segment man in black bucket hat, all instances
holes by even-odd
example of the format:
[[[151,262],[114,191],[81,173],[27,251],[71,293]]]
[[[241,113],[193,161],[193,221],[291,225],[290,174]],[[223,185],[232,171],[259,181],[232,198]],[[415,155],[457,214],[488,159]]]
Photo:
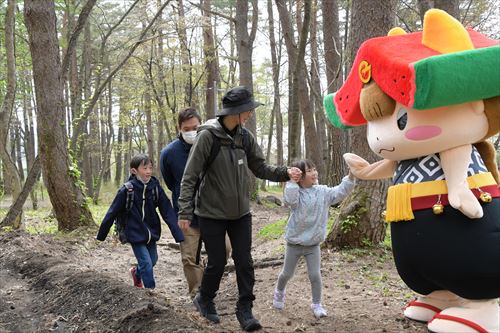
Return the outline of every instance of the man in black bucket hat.
[[[244,86],[238,86],[230,90],[223,96],[222,100],[222,104],[223,108],[217,113],[217,116],[221,116],[230,115],[240,114],[244,112],[253,110],[259,106],[263,105],[262,103],[254,101],[253,95],[249,89]]]
[[[250,196],[248,182],[248,168],[258,177],[278,182],[286,181],[290,179],[299,180],[302,172],[297,168],[278,167],[268,165],[260,147],[251,133],[242,127],[251,116],[253,110],[262,104],[255,101],[251,92],[247,87],[241,86],[230,89],[222,98],[222,108],[217,114],[217,119],[211,119],[198,128],[198,134],[189,156],[181,184],[181,193],[179,199],[179,225],[184,231],[189,226],[194,214],[198,216],[200,230],[208,257],[208,261],[199,291],[193,302],[200,313],[209,320],[217,324],[220,320],[213,300],[217,293],[226,263],[225,244],[225,233],[229,236],[232,247],[232,256],[235,264],[239,296],[236,308],[236,316],[242,328],[248,332],[262,328],[259,322],[252,314],[252,306],[255,299],[253,292],[255,278],[251,252],[252,230],[252,220],[250,210]],[[197,182],[200,188],[195,194]],[[214,154],[214,147],[218,147],[218,151]]]

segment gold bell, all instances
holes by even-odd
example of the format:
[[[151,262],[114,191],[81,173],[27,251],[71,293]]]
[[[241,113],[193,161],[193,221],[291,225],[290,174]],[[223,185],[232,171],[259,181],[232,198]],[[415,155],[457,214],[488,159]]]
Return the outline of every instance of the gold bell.
[[[439,215],[443,213],[444,211],[444,206],[439,202],[432,206],[432,210],[435,215]]]
[[[485,203],[488,203],[492,201],[492,197],[490,193],[486,192],[484,192],[482,191],[480,195],[480,200]]]
[[[386,217],[386,210],[385,210],[381,212],[381,217],[384,221]]]

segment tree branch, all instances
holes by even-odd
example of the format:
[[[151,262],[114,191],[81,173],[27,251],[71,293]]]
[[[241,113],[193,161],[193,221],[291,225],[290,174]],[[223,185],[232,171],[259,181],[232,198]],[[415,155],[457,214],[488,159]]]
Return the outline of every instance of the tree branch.
[[[100,96],[100,95],[108,83],[121,68],[128,60],[133,54],[137,48],[143,41],[144,37],[151,28],[153,24],[156,20],[161,14],[163,10],[168,4],[171,0],[167,0],[160,8],[147,27],[144,29],[139,38],[134,44],[122,61],[114,68],[105,80],[95,91],[87,107],[82,115],[78,118],[73,135],[71,138],[70,147],[74,152],[76,149],[77,142],[81,132],[82,132],[86,121],[94,107]]]
[[[236,23],[236,21],[234,18],[221,13],[206,9],[203,9],[200,5],[193,3],[190,1],[188,1],[188,3],[197,8],[201,10],[205,10],[205,11],[223,18],[233,23]]]
[[[78,18],[77,24],[71,35],[66,52],[64,56],[61,68],[61,74],[63,78],[63,81],[65,81],[67,72],[69,65],[70,58],[76,47],[77,40],[87,21],[88,17],[94,6],[97,0],[88,0],[84,7],[83,7],[81,12]]]

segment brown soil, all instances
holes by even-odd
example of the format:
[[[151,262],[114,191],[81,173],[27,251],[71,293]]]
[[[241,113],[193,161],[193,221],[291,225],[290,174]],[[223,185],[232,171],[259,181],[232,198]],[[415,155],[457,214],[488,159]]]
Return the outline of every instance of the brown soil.
[[[152,292],[133,287],[127,270],[135,261],[129,245],[121,245],[110,237],[103,243],[94,240],[95,233],[75,233],[61,237],[43,235],[35,236],[19,231],[0,235],[0,332],[241,332],[234,313],[237,294],[236,277],[230,266],[222,281],[216,303],[222,322],[217,325],[210,324],[196,313],[188,295],[181,265],[180,254],[166,227],[158,247],[159,261],[155,269],[157,288]],[[315,319],[310,311],[311,293],[304,260],[300,262],[295,275],[288,284],[285,310],[279,311],[272,309],[272,295],[283,257],[284,244],[282,239],[268,240],[257,237],[257,232],[265,225],[286,216],[286,207],[268,208],[256,205],[253,209],[253,228],[254,234],[253,255],[256,266],[256,275],[254,313],[263,325],[262,332],[387,332],[421,333],[427,332],[425,325],[406,320],[402,315],[402,308],[413,296],[412,292],[403,284],[396,272],[390,251],[380,247],[363,250],[332,251],[324,249],[322,253],[323,303],[329,314],[326,318]]]

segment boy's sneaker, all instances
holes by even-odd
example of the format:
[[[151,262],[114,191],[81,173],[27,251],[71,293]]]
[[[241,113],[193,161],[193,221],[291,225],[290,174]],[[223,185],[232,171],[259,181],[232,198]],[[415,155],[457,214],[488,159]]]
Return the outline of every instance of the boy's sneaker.
[[[132,266],[129,271],[131,276],[133,280],[134,286],[138,288],[144,288],[142,281],[137,275],[137,270],[136,266]]]
[[[236,312],[236,316],[239,322],[242,329],[246,331],[253,331],[261,329],[262,327],[259,321],[253,316],[252,312],[252,308],[251,304],[247,304],[243,305],[238,304],[237,307]]]
[[[273,299],[273,307],[279,310],[281,310],[284,308],[285,294],[285,290],[281,291],[277,289],[275,289]]]
[[[193,304],[194,304],[198,312],[204,317],[210,321],[214,323],[219,323],[220,319],[216,311],[215,306],[213,300],[206,301],[202,299],[202,297],[200,293],[198,293],[193,300]]]
[[[311,304],[311,309],[313,312],[315,317],[317,318],[326,317],[327,315],[327,314],[326,310],[322,307],[322,305],[318,303],[319,304]]]

